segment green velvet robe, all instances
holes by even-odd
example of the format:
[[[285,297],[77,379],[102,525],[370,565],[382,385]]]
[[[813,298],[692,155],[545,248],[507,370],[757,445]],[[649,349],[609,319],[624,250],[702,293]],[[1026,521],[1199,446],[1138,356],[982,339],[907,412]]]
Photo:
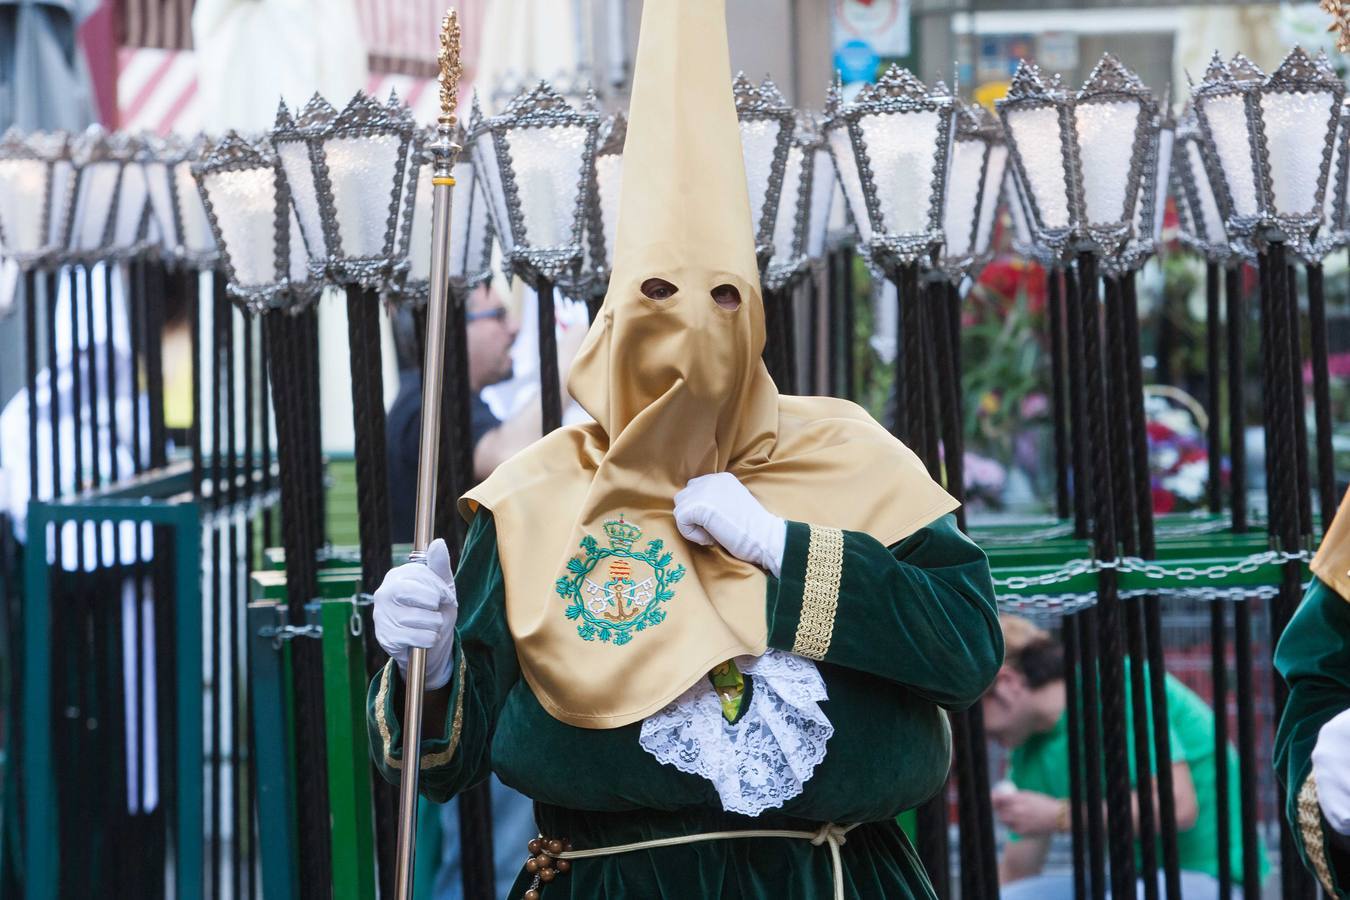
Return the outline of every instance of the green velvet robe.
[[[976,701],[996,674],[1004,651],[986,555],[946,517],[888,549],[863,533],[842,532],[843,558],[823,573],[811,539],[822,530],[789,522],[781,579],[769,579],[765,608],[771,647],[792,651],[805,604],[813,622],[826,610],[833,622],[827,650],[818,664],[829,694],[822,707],[835,729],[824,759],[799,796],[756,818],[725,813],[711,782],[660,763],[639,746],[640,723],[606,731],[575,728],[548,716],[521,677],[506,619],[503,582],[491,516],[480,512],[471,527],[456,582],[460,606],[450,702],[444,732],[423,741],[421,791],[440,802],[496,772],[502,781],[535,799],[540,834],[569,840],[579,850],[654,838],[735,829],[817,830],[823,823],[866,823],[850,832],[842,849],[846,896],[889,899],[933,897],[912,847],[893,819],[931,796],[944,785],[952,753],[944,709],[961,709]],[[804,840],[762,838],[717,841],[575,861],[571,872],[542,887],[545,899],[614,897],[671,898],[831,898],[834,884],[829,849]],[[368,722],[373,758],[385,777],[394,782],[401,776],[403,684],[392,661],[370,684]],[[511,897],[520,898],[529,883],[522,871]]]
[[[1322,814],[1311,769],[1311,754],[1322,726],[1350,706],[1350,603],[1316,577],[1277,645],[1274,664],[1289,686],[1288,700],[1276,736],[1274,767],[1286,790],[1286,814],[1302,859],[1331,897],[1350,900],[1350,839],[1333,831]]]

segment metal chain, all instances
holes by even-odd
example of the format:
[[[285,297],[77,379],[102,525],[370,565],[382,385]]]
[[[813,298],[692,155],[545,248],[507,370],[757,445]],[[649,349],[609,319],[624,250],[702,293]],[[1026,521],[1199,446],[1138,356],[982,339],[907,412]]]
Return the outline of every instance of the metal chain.
[[[1030,616],[1050,618],[1061,618],[1097,604],[1097,595],[1094,590],[1082,593],[1021,595],[1017,594],[1000,595],[996,598],[1000,610]],[[1280,594],[1277,586],[1256,586],[1250,587],[1166,589],[1161,590],[1139,589],[1121,592],[1119,596],[1123,600],[1135,600],[1157,595],[1171,601],[1184,600],[1207,602],[1270,601]]]
[[[352,596],[351,601],[352,610],[349,622],[349,632],[354,637],[361,637],[364,627],[361,615],[361,608],[374,605],[374,596],[368,593],[358,592]]]
[[[1117,560],[1073,560],[1059,569],[1041,575],[1029,576],[1016,575],[994,579],[995,586],[1011,591],[1060,584],[1085,574],[1093,574],[1108,569],[1115,569],[1122,573],[1138,573],[1153,579],[1175,579],[1181,581],[1216,580],[1239,574],[1251,574],[1266,566],[1275,566],[1295,561],[1308,563],[1313,555],[1307,550],[1292,551],[1267,551],[1250,555],[1233,563],[1220,563],[1200,568],[1183,565],[1173,567],[1135,557],[1123,557]]]
[[[993,546],[1014,546],[1034,544],[1042,541],[1070,536],[1073,532],[1074,527],[1072,523],[1067,523],[1046,528],[1035,531],[1025,531],[1008,534],[977,534],[977,544]]]
[[[301,626],[287,624],[279,626],[264,626],[258,631],[259,636],[272,638],[272,645],[274,649],[280,649],[284,642],[298,638],[304,637],[317,639],[322,637],[323,631],[322,626],[317,624],[308,624]]]

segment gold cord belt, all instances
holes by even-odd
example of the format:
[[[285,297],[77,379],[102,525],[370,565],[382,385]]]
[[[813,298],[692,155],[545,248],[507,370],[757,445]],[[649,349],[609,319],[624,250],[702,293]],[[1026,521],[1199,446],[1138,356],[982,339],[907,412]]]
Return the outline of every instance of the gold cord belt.
[[[844,900],[843,872],[840,849],[846,841],[846,834],[858,825],[843,826],[828,822],[815,831],[781,830],[735,830],[703,833],[648,840],[606,847],[580,850],[561,849],[560,842],[537,839],[538,843],[532,841],[531,851],[537,845],[539,856],[551,861],[569,861],[622,854],[630,852],[727,839],[780,838],[807,840],[814,846],[828,845],[830,849],[835,900]],[[553,881],[554,872],[566,872],[570,865],[566,867],[547,866],[543,860],[530,859],[537,864],[532,870],[527,864],[527,869],[534,873],[536,869],[549,872],[549,877],[541,879],[537,873],[531,891],[537,892],[540,881]]]

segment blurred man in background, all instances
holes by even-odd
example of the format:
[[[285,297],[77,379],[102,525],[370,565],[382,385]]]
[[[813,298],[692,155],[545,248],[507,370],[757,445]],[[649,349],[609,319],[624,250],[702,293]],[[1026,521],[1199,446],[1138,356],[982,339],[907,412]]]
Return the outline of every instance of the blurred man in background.
[[[1006,650],[1004,664],[982,702],[987,734],[1011,750],[1006,782],[994,791],[993,804],[996,816],[1010,831],[998,868],[1004,900],[1052,900],[1073,897],[1072,872],[1042,874],[1053,836],[1070,831],[1071,821],[1066,691],[1063,649],[1055,637],[1021,617],[1001,615]],[[1215,813],[1214,715],[1207,703],[1170,674],[1165,681],[1182,891],[1186,900],[1204,900],[1218,896],[1218,826]],[[1240,784],[1236,754],[1228,747],[1230,868],[1235,885],[1241,882]],[[1134,781],[1134,725],[1127,702],[1127,732],[1130,743],[1129,767]],[[1261,850],[1262,877],[1269,870]],[[1141,732],[1152,745],[1151,727]],[[1132,812],[1138,825],[1137,797]]]

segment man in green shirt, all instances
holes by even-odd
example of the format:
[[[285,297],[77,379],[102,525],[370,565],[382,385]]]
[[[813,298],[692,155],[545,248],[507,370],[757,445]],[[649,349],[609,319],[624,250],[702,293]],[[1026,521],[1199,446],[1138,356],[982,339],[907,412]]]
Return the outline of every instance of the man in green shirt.
[[[1011,831],[999,865],[1004,899],[1072,897],[1071,874],[1041,874],[1053,834],[1070,830],[1070,779],[1063,652],[1056,638],[1020,617],[1001,616],[1006,649],[1004,666],[982,701],[987,734],[1011,750],[1007,778],[1009,784],[996,789],[993,801],[996,814]],[[1215,795],[1214,716],[1207,703],[1169,674],[1165,681],[1183,896],[1189,900],[1217,897],[1220,867]],[[1228,748],[1230,858],[1227,863],[1236,885],[1241,879],[1240,787],[1236,754]],[[1129,767],[1134,780],[1133,744],[1135,733],[1131,707],[1127,703],[1127,731],[1130,741]],[[1262,875],[1269,869],[1262,852]]]

